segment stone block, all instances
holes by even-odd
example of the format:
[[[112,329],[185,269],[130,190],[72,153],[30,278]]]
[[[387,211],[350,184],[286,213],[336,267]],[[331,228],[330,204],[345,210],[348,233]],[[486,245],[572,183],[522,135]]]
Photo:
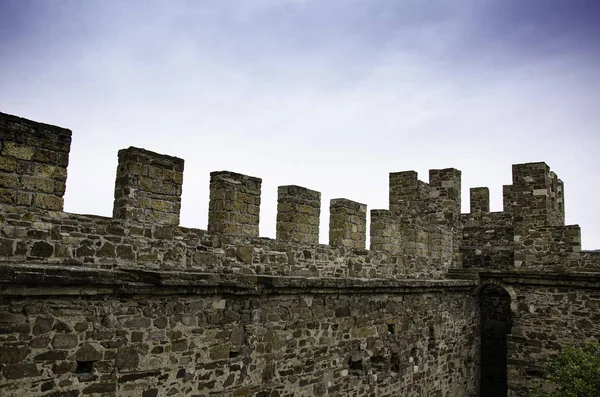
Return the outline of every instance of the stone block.
[[[228,171],[211,172],[208,230],[212,233],[235,235],[242,235],[250,237],[259,237],[259,211],[262,179]]]
[[[113,209],[113,216],[118,219],[124,219],[139,222],[174,225],[179,225],[181,198],[181,189],[184,160],[174,157],[163,155],[140,148],[131,147],[121,150],[118,155],[119,161],[115,186],[115,199]],[[180,174],[182,177],[173,177]]]

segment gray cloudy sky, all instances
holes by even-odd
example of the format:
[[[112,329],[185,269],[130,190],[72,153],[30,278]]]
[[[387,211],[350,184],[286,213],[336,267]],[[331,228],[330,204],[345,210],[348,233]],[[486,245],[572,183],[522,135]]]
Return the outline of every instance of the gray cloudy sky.
[[[277,185],[296,184],[322,191],[321,242],[327,242],[329,199],[343,197],[368,204],[369,209],[387,208],[388,172],[415,169],[426,182],[429,168],[455,167],[463,171],[463,212],[467,212],[469,186],[489,186],[492,210],[502,210],[501,185],[511,183],[511,163],[546,161],[565,183],[567,223],[581,225],[584,249],[600,248],[600,188],[598,183],[600,140],[600,0],[214,0],[210,1],[0,0],[0,111],[73,129],[73,140],[65,206],[67,211],[111,215],[117,149],[136,146],[186,159],[181,217],[183,226],[207,228],[209,171],[230,170],[263,178],[260,235],[274,237]]]

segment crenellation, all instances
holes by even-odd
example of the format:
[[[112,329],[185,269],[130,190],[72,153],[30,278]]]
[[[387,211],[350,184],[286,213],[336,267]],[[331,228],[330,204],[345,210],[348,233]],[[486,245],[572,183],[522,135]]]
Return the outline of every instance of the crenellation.
[[[512,217],[513,211],[513,207],[515,204],[513,200],[512,185],[504,185],[502,186],[503,200],[503,212],[510,215],[511,219]]]
[[[430,197],[438,204],[440,208],[437,212],[444,223],[453,225],[459,222],[461,211],[461,171],[453,168],[435,169],[429,171],[429,177]]]
[[[330,201],[330,245],[318,244],[321,193],[297,185],[278,188],[277,239],[258,237],[262,179],[227,171],[211,172],[208,231],[179,226],[184,160],[133,147],[119,151],[113,218],[62,212],[71,131],[0,114],[0,389],[3,396],[37,397],[98,394],[109,395],[348,396],[480,396],[505,391],[512,397],[524,397],[540,380],[540,367],[565,344],[574,345],[600,338],[600,252],[582,252],[579,225],[564,226],[564,188],[561,180],[544,162],[513,165],[513,185],[503,186],[504,212],[489,212],[489,189],[471,188],[471,213],[460,214],[461,172],[454,169],[430,170],[429,183],[419,181],[416,171],[390,173],[390,209],[370,210],[370,250],[365,250],[367,205],[341,198]]]
[[[549,224],[557,226],[564,226],[565,221],[564,206],[564,197],[563,193],[564,185],[563,183],[553,171],[551,171],[550,174],[551,183],[550,188],[549,219]]]
[[[331,199],[330,204],[329,243],[332,247],[345,247],[359,249],[364,249],[366,242],[366,225],[367,205],[341,198],[339,199]]]
[[[397,218],[393,216],[392,212],[388,210],[371,210],[370,215],[370,247],[371,251],[377,251],[395,254],[402,252],[402,235]]]
[[[278,187],[278,194],[276,234],[278,240],[300,243],[315,244],[319,243],[319,228],[321,197],[321,193],[313,190],[298,186],[292,185]]]
[[[67,170],[71,140],[71,130],[36,122],[10,115],[0,113],[0,203],[32,210],[63,211],[63,198],[66,187]]]
[[[486,187],[477,187],[473,188],[470,188],[470,213],[475,216],[480,216],[486,214],[490,212],[490,204],[489,189]]]
[[[557,189],[557,177],[544,162],[538,163],[530,163],[513,165],[513,184],[511,191],[513,206],[513,215],[514,221],[523,227],[536,226],[560,226],[564,225],[564,213],[561,217],[559,207],[557,204],[556,192],[553,193],[553,189]]]
[[[227,171],[211,172],[208,226],[209,232],[254,237],[259,237],[259,227],[262,179]]]
[[[448,248],[452,255],[453,267],[460,267],[461,261],[461,253],[459,248],[462,244],[462,240],[461,205],[461,182],[462,172],[453,168],[429,170],[429,175],[430,197],[433,202],[433,213],[438,224],[448,226],[452,233],[452,243]]]
[[[556,198],[559,216],[561,217],[563,223],[564,223],[565,211],[564,190],[564,182],[560,179],[557,180],[557,185]]]
[[[131,147],[119,151],[117,173],[115,187],[113,214],[114,218],[137,222],[175,225],[179,225],[183,176],[184,160],[174,157],[163,155],[140,148]]]
[[[429,198],[429,186],[425,183],[419,180],[417,172],[413,171],[406,171],[402,172],[389,173],[389,210],[395,213],[400,213],[415,212],[414,208]]]

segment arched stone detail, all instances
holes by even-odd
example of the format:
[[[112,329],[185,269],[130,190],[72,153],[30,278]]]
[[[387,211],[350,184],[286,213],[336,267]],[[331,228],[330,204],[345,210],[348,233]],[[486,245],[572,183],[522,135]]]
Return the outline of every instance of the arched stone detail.
[[[475,296],[481,296],[483,290],[487,287],[491,285],[499,286],[506,291],[510,298],[510,310],[512,318],[518,318],[519,316],[518,305],[517,300],[517,294],[513,287],[509,286],[502,282],[498,280],[490,279],[492,280],[483,280],[481,285],[475,289]]]

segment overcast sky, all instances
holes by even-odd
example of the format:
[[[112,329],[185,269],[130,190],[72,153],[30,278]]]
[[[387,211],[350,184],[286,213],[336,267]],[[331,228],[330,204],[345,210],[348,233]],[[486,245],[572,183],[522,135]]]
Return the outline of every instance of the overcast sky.
[[[463,213],[469,210],[469,187],[489,186],[492,210],[502,210],[502,184],[511,184],[511,163],[544,161],[565,181],[567,224],[580,224],[584,249],[600,248],[600,0],[216,0],[172,1],[0,0],[0,111],[72,129],[73,137],[65,203],[66,211],[111,216],[117,151],[131,145],[186,159],[182,203],[182,226],[207,228],[209,172],[216,170],[229,170],[263,178],[260,235],[274,238],[277,186],[295,184],[322,191],[321,242],[328,242],[329,199],[342,197],[366,203],[369,209],[387,208],[389,171],[415,170],[428,182],[428,169],[453,167],[462,170]]]

